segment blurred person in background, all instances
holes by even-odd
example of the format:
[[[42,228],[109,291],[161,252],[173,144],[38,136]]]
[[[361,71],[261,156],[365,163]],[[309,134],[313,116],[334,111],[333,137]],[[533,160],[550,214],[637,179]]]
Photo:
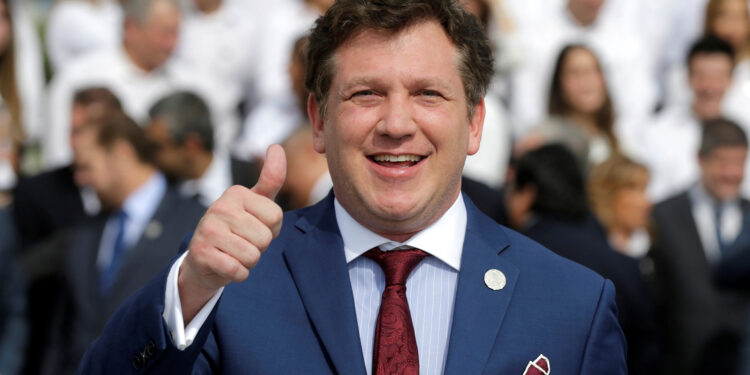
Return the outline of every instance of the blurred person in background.
[[[655,230],[653,247],[650,253],[655,266],[662,322],[665,333],[667,357],[670,374],[734,374],[738,363],[739,345],[745,332],[749,300],[747,294],[720,290],[714,281],[714,271],[731,243],[736,239],[743,226],[743,212],[750,208],[749,202],[740,197],[740,188],[743,178],[748,149],[747,137],[741,127],[729,120],[721,118],[704,123],[699,149],[696,153],[700,171],[693,184],[678,194],[654,206],[653,217]]]
[[[639,259],[644,258],[651,246],[650,236],[648,232],[651,209],[651,202],[646,193],[649,179],[649,173],[646,167],[621,154],[615,154],[606,161],[594,167],[589,174],[587,181],[587,190],[589,199],[594,212],[605,228],[611,247],[621,253]]]
[[[299,128],[285,141],[283,145],[287,159],[287,177],[280,193],[280,197],[288,203],[288,209],[299,209],[316,203],[327,196],[334,185],[328,172],[328,165],[325,157],[314,150],[312,128],[307,125]]]
[[[708,36],[697,41],[691,48],[686,62],[693,99],[690,103],[676,104],[669,108],[665,108],[643,132],[642,144],[640,157],[648,167],[651,174],[648,192],[654,202],[660,201],[685,189],[698,178],[699,170],[695,155],[699,149],[703,122],[723,116],[722,103],[726,93],[732,82],[734,52],[730,44],[714,36]]]
[[[0,372],[16,374],[20,369],[28,336],[25,318],[25,291],[20,267],[16,265],[17,249],[17,237],[12,218],[12,190],[16,183],[19,166],[20,147],[26,137],[23,127],[22,99],[20,95],[14,34],[13,13],[7,0],[0,0]]]
[[[74,227],[67,234],[62,270],[64,292],[55,311],[51,342],[45,356],[43,374],[73,374],[88,345],[99,335],[109,317],[124,300],[149,280],[178,253],[175,245],[196,225],[205,208],[193,200],[181,198],[177,192],[168,188],[166,179],[153,164],[153,146],[138,125],[122,113],[113,113],[98,122],[87,124],[79,136],[76,158],[76,177],[83,175],[100,199],[103,210],[101,214]]]
[[[106,87],[121,99],[124,111],[138,123],[144,125],[148,117],[148,110],[158,99],[177,89],[188,89],[199,93],[206,98],[212,110],[214,121],[217,143],[222,149],[227,149],[232,135],[232,119],[235,107],[221,93],[221,87],[211,80],[212,75],[197,67],[190,66],[172,57],[178,40],[181,17],[181,11],[177,0],[130,0],[123,4],[124,16],[122,45],[114,48],[97,51],[74,60],[55,76],[50,86],[50,122],[43,149],[45,162],[48,168],[63,165],[71,160],[71,151],[66,141],[70,131],[69,112],[73,94],[77,89],[94,85]]]
[[[728,89],[722,103],[722,108],[725,115],[737,120],[745,130],[750,129],[750,111],[747,104],[750,99],[750,11],[746,0],[711,0],[706,3],[703,24],[703,36],[713,35],[722,39],[732,46],[735,53],[735,64],[731,85]],[[692,98],[687,76],[687,70],[683,64],[672,69],[668,74],[669,84],[666,101],[667,105],[689,103]]]
[[[25,292],[25,275],[18,263],[17,236],[10,209],[3,205],[0,209],[0,374],[9,375],[19,374],[23,364],[28,337],[28,326],[26,316],[27,306]],[[0,105],[0,129],[6,129],[11,126],[12,118],[7,109]]]
[[[55,3],[49,12],[45,29],[47,54],[52,68],[56,73],[62,71],[67,64],[79,57],[91,52],[102,49],[115,48],[122,39],[122,27],[123,17],[121,5],[122,0],[63,0]]]
[[[225,150],[215,149],[214,128],[209,107],[201,97],[191,92],[180,91],[168,95],[156,102],[149,113],[151,119],[145,130],[147,136],[156,147],[154,163],[166,174],[168,179],[177,184],[177,189],[183,197],[190,198],[195,197],[203,205],[208,206],[221,196],[226,189],[233,185],[241,185],[249,188],[256,184],[260,171],[259,165],[235,159]]]
[[[233,151],[236,157],[244,160],[263,159],[268,145],[283,142],[295,129],[306,121],[306,110],[300,111],[293,83],[295,78],[290,76],[289,69],[296,59],[295,44],[308,33],[316,18],[322,14],[333,4],[334,0],[292,0],[276,2],[266,8],[263,18],[259,20],[252,73],[252,80],[247,98],[248,114],[242,126],[242,138]],[[306,98],[302,108],[306,108]]]
[[[548,100],[548,119],[534,128],[515,146],[522,150],[535,147],[540,144],[561,142],[573,151],[585,174],[589,166],[601,163],[620,147],[614,131],[615,113],[601,66],[595,54],[588,48],[582,45],[568,45],[562,49],[555,63]]]
[[[63,231],[98,213],[100,209],[100,203],[94,191],[88,186],[90,182],[86,176],[79,174],[74,178],[76,168],[72,164],[30,177],[21,177],[14,191],[13,216],[17,231],[19,249],[22,255],[24,270],[27,278],[28,292],[29,318],[31,325],[31,332],[24,374],[39,374],[41,362],[37,360],[49,339],[51,319],[50,314],[61,291],[60,275],[59,271],[64,252]],[[79,153],[81,135],[87,124],[98,121],[114,112],[121,112],[120,101],[108,89],[97,87],[81,89],[75,94],[71,114],[71,123],[72,129],[69,139],[74,155]]]
[[[486,113],[483,128],[483,135],[478,152],[466,159],[463,171],[463,176],[498,190],[505,180],[511,147],[511,133],[506,111],[502,96],[506,87],[497,87],[507,82],[507,70],[512,68],[505,66],[511,64],[507,59],[513,59],[513,54],[518,54],[516,46],[512,43],[518,42],[514,33],[506,37],[492,27],[497,23],[508,26],[501,31],[510,33],[511,21],[505,17],[502,7],[502,1],[492,0],[464,0],[459,2],[464,9],[473,14],[479,19],[489,39],[494,41],[493,45],[495,56],[500,57],[495,62],[496,71],[489,90],[485,96]]]
[[[43,66],[43,55],[39,36],[29,8],[29,2],[20,0],[1,0],[1,21],[4,25],[0,27],[5,30],[0,32],[0,59],[7,68],[10,59],[14,60],[15,83],[20,102],[16,104],[6,104],[9,108],[18,105],[19,119],[23,132],[22,155],[24,159],[20,165],[24,172],[32,173],[37,171],[39,167],[34,159],[33,150],[33,146],[38,143],[44,131],[44,88],[45,80]],[[3,86],[13,79],[4,74],[0,79]]]
[[[235,153],[241,158],[252,160],[262,159],[268,146],[275,143],[282,143],[303,125],[307,123],[307,103],[308,93],[304,86],[304,77],[307,65],[306,58],[308,38],[306,34],[297,39],[294,43],[286,73],[294,95],[284,102],[284,108],[280,106],[269,106],[256,112],[250,118],[269,116],[273,113],[265,110],[280,110],[284,109],[289,117],[289,121],[271,121],[270,116],[267,123],[255,122],[250,126],[245,127],[236,145]]]
[[[591,213],[587,201],[584,178],[573,154],[562,144],[549,144],[521,155],[514,167],[513,179],[509,181],[506,192],[506,204],[510,224],[516,229],[562,256],[588,267],[614,283],[617,291],[618,318],[627,340],[627,361],[630,374],[661,374],[660,347],[652,294],[641,275],[637,261],[613,250],[610,246],[605,230]]]
[[[260,21],[265,13],[259,10],[252,12],[241,5],[241,1],[221,0],[191,0],[184,3],[185,9],[180,29],[179,43],[175,51],[175,59],[188,66],[200,68],[222,90],[217,90],[211,95],[221,95],[224,102],[230,103],[236,118],[232,125],[234,134],[240,128],[240,109],[244,105],[247,88],[251,84],[253,68],[263,57],[256,52],[256,45],[261,36],[257,34]]]
[[[516,138],[521,137],[534,125],[544,120],[549,83],[552,79],[555,61],[563,47],[569,44],[582,44],[588,46],[600,59],[605,78],[609,88],[615,112],[619,114],[614,130],[622,142],[635,136],[639,128],[655,109],[658,96],[658,86],[655,77],[656,58],[648,41],[646,29],[630,18],[616,15],[604,16],[606,7],[615,6],[617,2],[601,0],[567,0],[560,6],[545,2],[539,11],[519,18],[519,31],[524,48],[524,63],[513,75],[511,91],[510,110]]]

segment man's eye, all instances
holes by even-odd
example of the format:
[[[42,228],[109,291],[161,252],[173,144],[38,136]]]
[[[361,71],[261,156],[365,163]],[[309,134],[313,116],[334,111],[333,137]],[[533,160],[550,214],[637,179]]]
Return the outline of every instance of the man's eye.
[[[422,95],[427,96],[434,96],[438,97],[442,96],[439,92],[432,90],[425,90],[421,92]]]
[[[353,94],[352,97],[361,96],[365,96],[374,95],[374,92],[371,90],[362,90]]]

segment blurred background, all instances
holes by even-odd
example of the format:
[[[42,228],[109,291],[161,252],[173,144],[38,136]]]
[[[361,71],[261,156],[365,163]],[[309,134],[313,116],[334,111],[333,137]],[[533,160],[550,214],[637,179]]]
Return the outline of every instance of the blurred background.
[[[332,186],[325,158],[312,149],[304,82],[308,30],[334,0],[0,0],[0,374],[73,374],[82,355],[120,303],[169,263],[205,209],[231,185],[254,186],[269,144],[283,144],[288,158],[288,177],[277,202],[286,210],[304,207],[325,198]],[[462,185],[464,192],[485,214],[614,281],[620,321],[627,339],[630,374],[750,374],[750,188],[747,133],[750,128],[750,2],[746,0],[459,0],[460,5],[478,17],[495,51],[495,75],[484,102],[487,108],[480,151],[466,160]]]

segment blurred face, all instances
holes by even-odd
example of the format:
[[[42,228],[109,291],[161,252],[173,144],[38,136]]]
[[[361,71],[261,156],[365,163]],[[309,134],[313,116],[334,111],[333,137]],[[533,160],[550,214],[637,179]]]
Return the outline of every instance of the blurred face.
[[[711,26],[713,32],[719,37],[730,43],[738,54],[741,51],[747,42],[750,35],[750,22],[746,0],[727,0],[722,2],[719,7],[718,12]]]
[[[634,177],[631,185],[621,187],[614,193],[611,201],[613,217],[613,225],[624,229],[629,232],[646,228],[650,217],[651,203],[646,193],[649,177],[647,172],[641,170],[636,173]]]
[[[584,49],[576,48],[569,51],[564,60],[560,77],[563,97],[575,112],[587,115],[591,115],[598,111],[604,104],[606,99],[604,79],[602,75],[595,56],[590,52]]]
[[[716,118],[721,114],[721,103],[725,93],[731,84],[732,80],[733,63],[728,55],[718,54],[699,54],[693,57],[689,65],[689,82],[694,94],[694,99],[693,106],[698,116],[701,120]]]
[[[119,204],[116,198],[119,190],[120,182],[118,178],[118,163],[114,153],[99,145],[96,139],[97,134],[96,130],[88,127],[81,132],[78,137],[79,146],[75,154],[75,173],[74,177],[77,183],[81,186],[88,186],[94,189],[102,202],[103,206],[111,208]]]
[[[701,170],[701,179],[706,190],[718,200],[723,201],[739,197],[740,186],[744,176],[745,162],[748,150],[743,147],[719,147],[707,155],[699,158],[699,162]]]
[[[466,156],[478,151],[484,112],[484,102],[476,104],[473,116],[469,117],[463,85],[458,68],[459,56],[456,49],[436,22],[424,22],[393,35],[371,30],[361,32],[342,45],[334,54],[335,70],[328,100],[328,111],[324,119],[318,113],[318,105],[313,99],[309,100],[308,112],[313,126],[315,151],[326,154],[336,196],[346,210],[362,225],[388,238],[399,241],[405,240],[435,221],[450,207],[459,194],[461,173]]]
[[[126,26],[126,37],[128,42],[126,47],[137,64],[146,70],[153,70],[164,64],[172,54],[178,40],[180,17],[179,9],[171,3],[163,1],[157,1],[152,4],[149,17],[141,26],[131,21]]]
[[[176,144],[168,128],[161,119],[158,118],[153,120],[145,130],[147,136],[154,144],[156,148],[155,157],[156,164],[160,170],[170,177],[180,180],[189,179],[186,175],[186,159],[183,148]]]
[[[12,36],[12,31],[11,27],[9,10],[4,0],[0,0],[0,55],[4,54],[5,51],[10,43]]]
[[[589,25],[595,22],[600,12],[600,10],[605,0],[568,0],[568,8],[575,18],[583,25]]]

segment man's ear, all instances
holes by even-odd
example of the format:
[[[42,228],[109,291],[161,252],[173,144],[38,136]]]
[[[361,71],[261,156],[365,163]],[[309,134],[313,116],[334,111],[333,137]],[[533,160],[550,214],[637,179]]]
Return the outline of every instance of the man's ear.
[[[308,97],[307,105],[308,117],[309,117],[312,130],[313,146],[314,150],[319,153],[324,154],[326,150],[325,146],[324,127],[324,120],[319,111],[320,105],[314,98],[311,93]]]
[[[474,111],[470,121],[468,150],[467,155],[475,155],[479,150],[481,140],[482,132],[486,110],[484,99],[481,99],[474,107]]]

